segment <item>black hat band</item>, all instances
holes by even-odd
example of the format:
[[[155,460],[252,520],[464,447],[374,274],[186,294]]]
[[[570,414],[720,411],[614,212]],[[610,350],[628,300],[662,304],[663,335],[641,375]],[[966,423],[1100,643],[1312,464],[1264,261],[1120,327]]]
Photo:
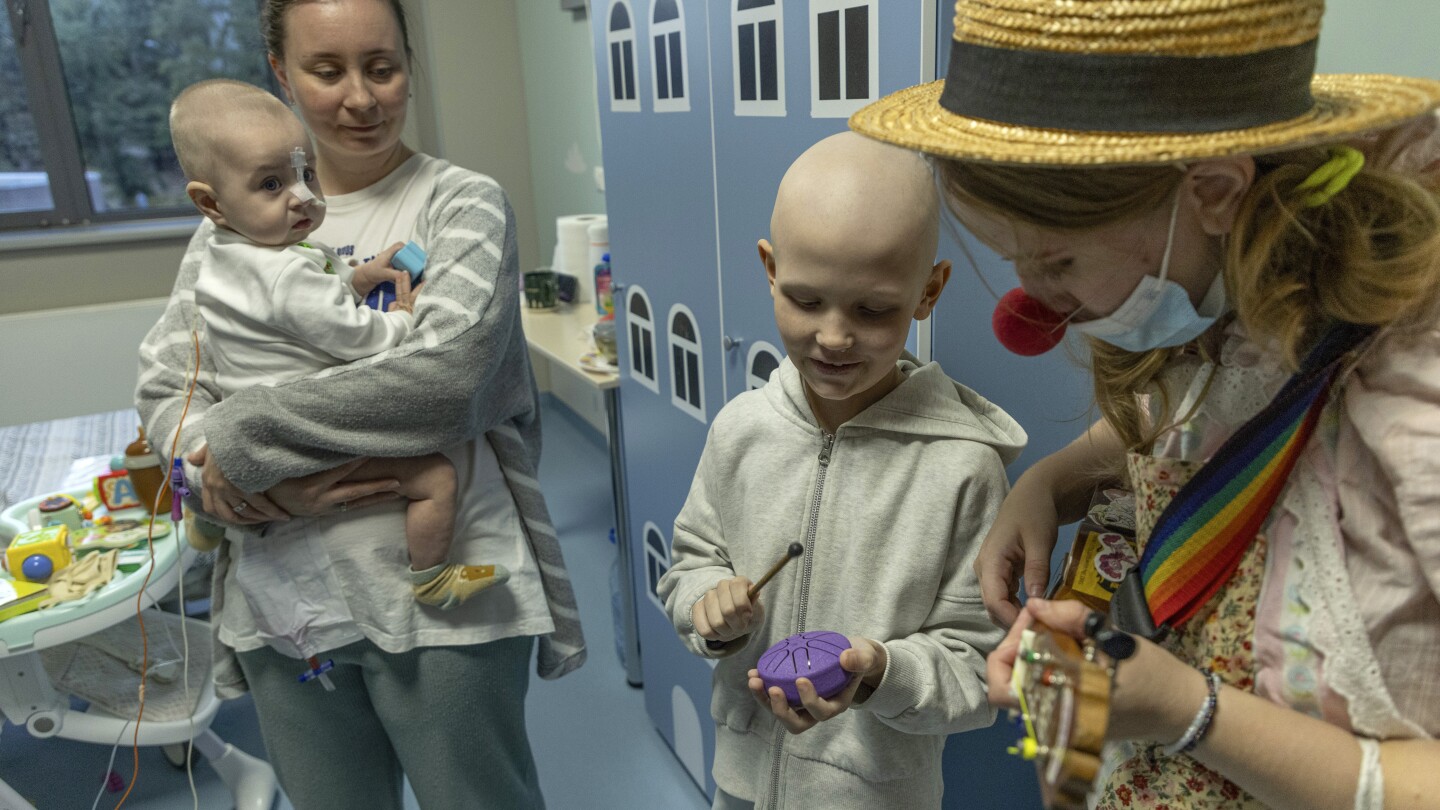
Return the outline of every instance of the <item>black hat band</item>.
[[[1296,118],[1310,111],[1314,104],[1310,89],[1315,64],[1317,39],[1296,45],[1242,55],[1201,57],[1088,54],[1010,49],[953,41],[946,80],[939,104],[952,113],[999,123],[1060,130],[1116,132],[1213,132],[1252,128]]]

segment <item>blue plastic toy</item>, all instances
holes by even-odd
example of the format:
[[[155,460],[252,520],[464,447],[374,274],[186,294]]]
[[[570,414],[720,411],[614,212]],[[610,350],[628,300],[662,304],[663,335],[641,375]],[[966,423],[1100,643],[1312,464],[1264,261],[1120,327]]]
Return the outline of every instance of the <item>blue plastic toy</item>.
[[[26,558],[22,564],[22,573],[25,578],[33,582],[46,582],[54,572],[54,566],[52,560],[44,554],[35,554]]]
[[[427,257],[424,251],[413,240],[399,250],[391,260],[391,265],[410,274],[413,284],[420,283]],[[375,287],[367,296],[365,300],[366,305],[382,312],[396,300],[395,285],[391,282],[383,282]]]

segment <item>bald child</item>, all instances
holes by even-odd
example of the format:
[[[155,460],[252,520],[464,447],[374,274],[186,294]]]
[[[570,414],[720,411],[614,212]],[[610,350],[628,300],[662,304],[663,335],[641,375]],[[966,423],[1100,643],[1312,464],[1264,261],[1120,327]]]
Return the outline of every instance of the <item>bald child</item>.
[[[324,221],[325,207],[309,138],[299,119],[277,97],[253,85],[224,79],[201,82],[184,89],[171,106],[170,127],[175,151],[187,179],[186,193],[214,228],[202,227],[195,239],[204,239],[194,300],[205,326],[205,349],[215,369],[214,383],[223,397],[256,385],[275,385],[373,355],[394,347],[413,330],[417,289],[411,289],[409,274],[388,266],[399,243],[369,262],[352,267],[323,245],[304,240]],[[406,532],[410,582],[417,601],[446,610],[509,577],[503,566],[453,564],[447,562],[454,529],[456,475],[452,462],[439,453],[424,457],[368,460],[343,480],[397,480],[396,492],[407,499]],[[277,613],[300,603],[282,595],[268,594],[259,621],[262,637],[273,626],[273,645],[294,656],[311,656],[304,622]],[[285,516],[262,495],[235,492],[216,506],[247,522]],[[396,283],[396,301],[384,312],[356,304],[384,280]],[[237,575],[248,570],[242,549]],[[286,581],[305,581],[292,571]]]
[[[971,563],[1008,487],[1004,467],[1025,446],[1026,434],[1004,411],[904,350],[913,323],[930,315],[950,276],[950,263],[936,260],[940,204],[927,165],[915,154],[844,132],[813,145],[786,171],[776,196],[769,237],[757,243],[787,357],[764,388],[737,396],[715,418],[688,497],[675,523],[671,566],[658,587],[682,641],[697,655],[716,658],[712,712],[716,720],[715,807],[938,808],[943,788],[939,763],[945,735],[993,722],[985,691],[984,657],[1002,637],[985,613]],[[840,691],[821,696],[807,677],[795,682],[798,703],[760,676],[759,661],[768,647],[792,635],[824,630],[840,633],[849,643],[837,660],[846,680]],[[751,600],[748,587],[799,539],[805,552]]]

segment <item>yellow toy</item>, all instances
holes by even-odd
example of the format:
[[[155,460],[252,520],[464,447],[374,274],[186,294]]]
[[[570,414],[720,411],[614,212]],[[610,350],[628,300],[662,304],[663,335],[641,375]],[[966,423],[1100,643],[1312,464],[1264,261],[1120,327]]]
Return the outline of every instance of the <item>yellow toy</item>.
[[[6,566],[15,579],[40,583],[47,582],[53,574],[69,566],[73,559],[68,543],[69,527],[63,524],[44,527],[17,535],[6,550]]]
[[[48,589],[45,585],[18,580],[0,579],[0,621],[39,609],[42,600],[48,598]]]

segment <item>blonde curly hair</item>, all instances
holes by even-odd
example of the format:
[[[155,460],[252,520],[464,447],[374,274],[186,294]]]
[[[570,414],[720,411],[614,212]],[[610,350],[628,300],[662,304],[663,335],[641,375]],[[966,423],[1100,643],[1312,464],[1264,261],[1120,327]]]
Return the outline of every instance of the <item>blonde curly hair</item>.
[[[1342,321],[1406,331],[1432,325],[1440,297],[1440,191],[1415,179],[1367,164],[1340,193],[1321,206],[1306,207],[1296,187],[1331,156],[1324,146],[1256,156],[1256,178],[1244,197],[1223,252],[1224,284],[1236,317],[1257,342],[1274,341],[1293,369],[1329,322]],[[1176,167],[1059,168],[1003,165],[932,158],[947,199],[1043,228],[1078,231],[1125,221],[1166,204],[1184,176]],[[1096,405],[1128,449],[1146,451],[1169,425],[1148,425],[1137,395],[1148,392],[1161,396],[1161,412],[1170,412],[1170,392],[1165,390],[1159,373],[1187,347],[1211,356],[1217,344],[1213,329],[1187,346],[1131,353],[1087,337]]]

